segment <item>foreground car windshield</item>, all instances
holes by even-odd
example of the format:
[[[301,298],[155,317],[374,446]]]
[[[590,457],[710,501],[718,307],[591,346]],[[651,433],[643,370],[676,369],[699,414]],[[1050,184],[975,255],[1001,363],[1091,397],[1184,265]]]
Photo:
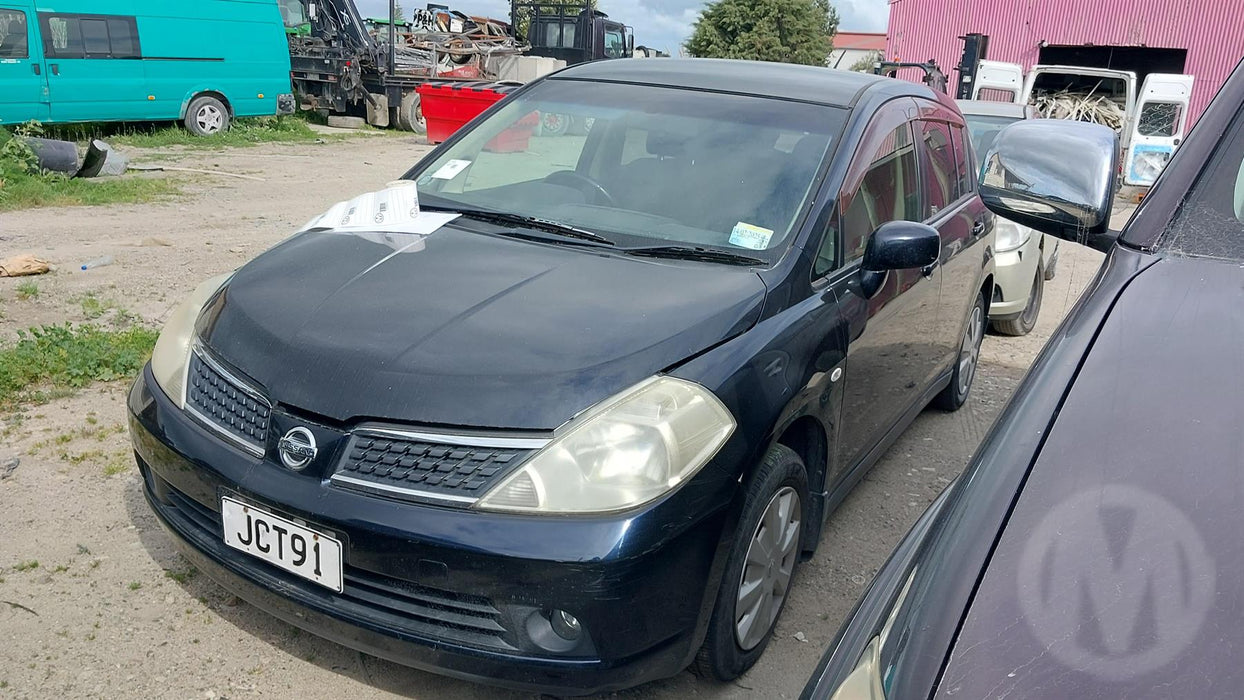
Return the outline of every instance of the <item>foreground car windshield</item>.
[[[697,246],[744,252],[770,260],[779,257],[801,213],[819,167],[843,123],[842,109],[773,99],[634,85],[548,80],[508,100],[502,109],[439,155],[407,174],[418,181],[421,198],[427,205],[497,211],[550,220],[603,234],[620,246]]]

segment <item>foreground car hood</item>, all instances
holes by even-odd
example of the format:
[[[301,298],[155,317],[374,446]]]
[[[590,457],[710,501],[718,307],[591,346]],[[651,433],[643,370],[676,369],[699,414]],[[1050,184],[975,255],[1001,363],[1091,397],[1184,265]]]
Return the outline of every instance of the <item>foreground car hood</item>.
[[[276,402],[336,420],[383,419],[432,425],[551,430],[599,400],[749,328],[757,320],[765,290],[759,277],[745,268],[621,257],[573,247],[536,244],[469,232],[450,225],[428,236],[408,234],[351,235],[329,232],[304,232],[242,267],[202,316],[200,336],[216,354],[256,381]]]

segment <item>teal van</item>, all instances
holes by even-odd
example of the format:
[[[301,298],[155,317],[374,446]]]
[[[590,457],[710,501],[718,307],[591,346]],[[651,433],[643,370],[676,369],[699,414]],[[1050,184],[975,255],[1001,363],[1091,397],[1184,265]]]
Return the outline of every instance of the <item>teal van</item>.
[[[290,59],[284,24],[276,0],[193,0],[185,3],[162,0],[0,0],[0,125],[36,120],[46,123],[181,120],[192,133],[203,135],[226,130],[233,118],[293,113],[295,106],[290,79]]]

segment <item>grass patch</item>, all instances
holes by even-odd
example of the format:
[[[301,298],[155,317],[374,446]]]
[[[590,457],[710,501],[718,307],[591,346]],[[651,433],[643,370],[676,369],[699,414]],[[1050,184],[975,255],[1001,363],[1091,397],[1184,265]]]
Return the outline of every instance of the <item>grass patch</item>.
[[[129,590],[134,591],[139,590],[142,586],[141,582],[134,581],[136,582],[131,582],[128,586]]]
[[[29,561],[21,562],[14,566],[15,571],[19,572],[23,572],[35,569],[39,567],[39,562],[36,560],[31,560]]]
[[[144,148],[158,148],[176,146],[210,150],[267,143],[286,143],[311,142],[324,137],[311,129],[305,119],[295,116],[284,116],[236,119],[228,131],[208,136],[195,136],[176,123],[88,123],[46,127],[47,131],[52,137],[83,142],[96,138],[103,139],[111,145]]]
[[[15,287],[16,295],[19,300],[27,300],[37,298],[39,294],[39,289],[37,283],[33,281],[25,281],[20,283]]]
[[[17,343],[0,346],[0,410],[25,403],[34,403],[78,389],[96,381],[109,381],[132,377],[140,371],[150,354],[159,332],[139,325],[120,329],[107,329],[91,325],[67,324],[18,331]]]

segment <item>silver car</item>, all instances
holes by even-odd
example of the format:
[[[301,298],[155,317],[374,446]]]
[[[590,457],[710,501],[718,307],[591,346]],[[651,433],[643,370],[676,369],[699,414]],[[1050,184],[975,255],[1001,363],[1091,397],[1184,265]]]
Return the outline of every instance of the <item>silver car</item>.
[[[997,218],[995,287],[990,308],[991,325],[996,332],[1014,336],[1027,335],[1036,324],[1041,307],[1044,282],[1053,279],[1056,269],[1059,240],[1002,218]],[[1025,119],[1040,118],[1040,114],[1031,106],[1004,102],[959,100],[958,104],[965,118],[973,145],[978,154],[986,153],[999,130],[1013,122]]]

